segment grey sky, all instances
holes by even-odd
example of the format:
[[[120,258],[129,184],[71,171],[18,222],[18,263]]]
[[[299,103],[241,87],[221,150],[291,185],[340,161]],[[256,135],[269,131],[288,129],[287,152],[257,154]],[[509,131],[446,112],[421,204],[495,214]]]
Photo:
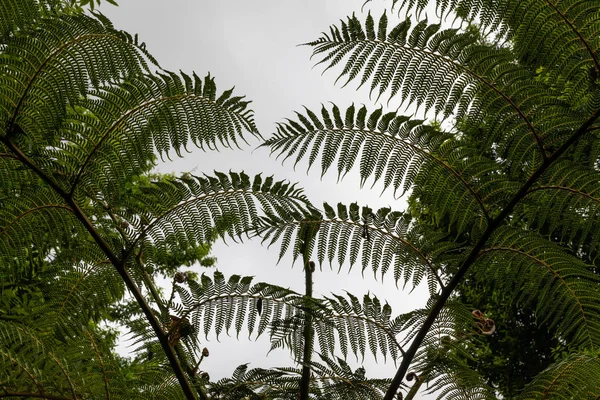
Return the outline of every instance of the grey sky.
[[[184,0],[119,0],[120,7],[102,6],[100,10],[108,16],[118,28],[137,33],[165,69],[188,72],[195,71],[200,77],[211,71],[221,92],[235,85],[237,94],[245,94],[251,101],[258,127],[263,136],[268,137],[274,130],[276,122],[293,117],[293,110],[302,110],[303,105],[315,109],[331,100],[344,109],[353,102],[366,104],[371,109],[378,107],[370,102],[366,89],[356,93],[356,83],[342,89],[333,85],[337,71],[331,71],[322,76],[322,67],[313,68],[314,62],[310,60],[311,49],[297,44],[315,39],[332,24],[353,13],[360,13],[364,0],[240,0],[218,1]],[[341,202],[348,204],[354,201],[375,208],[386,206],[401,210],[405,208],[405,201],[394,199],[390,190],[380,197],[381,187],[360,189],[357,180],[350,177],[337,185],[335,174],[328,174],[321,182],[317,168],[306,174],[306,164],[300,164],[295,172],[289,162],[283,166],[263,149],[251,151],[260,143],[256,140],[242,150],[223,150],[218,153],[204,153],[198,150],[161,167],[161,171],[195,171],[209,174],[213,171],[243,170],[250,175],[261,173],[300,183],[313,203],[318,206],[324,201],[334,204]],[[216,244],[212,251],[218,259],[218,269],[228,276],[234,273],[256,276],[255,281],[263,281],[303,291],[303,271],[298,263],[292,270],[287,259],[276,265],[278,248],[266,249],[257,242]],[[422,306],[426,302],[427,289],[421,286],[410,294],[397,291],[390,273],[383,283],[373,280],[368,272],[363,280],[358,265],[351,272],[334,273],[326,269],[315,274],[315,294],[342,293],[346,290],[360,296],[368,291],[389,302],[396,314]],[[212,356],[202,365],[214,378],[229,376],[237,365],[249,362],[251,367],[289,366],[290,360],[286,352],[272,352],[267,359],[268,342],[248,343],[242,334],[239,341],[223,336],[219,344],[213,336],[207,344]],[[391,377],[397,368],[392,364],[376,365],[368,354],[364,363],[370,376]],[[369,4],[375,8],[372,13],[378,17],[385,2],[375,1]],[[356,359],[351,357],[347,360],[357,367]]]

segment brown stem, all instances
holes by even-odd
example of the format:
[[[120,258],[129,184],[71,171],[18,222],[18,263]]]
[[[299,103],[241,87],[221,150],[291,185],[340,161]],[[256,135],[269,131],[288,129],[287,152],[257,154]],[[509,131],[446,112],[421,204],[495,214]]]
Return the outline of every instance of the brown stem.
[[[477,259],[479,253],[483,248],[487,241],[519,202],[527,195],[529,190],[533,185],[550,166],[570,147],[582,136],[586,133],[591,126],[600,116],[600,109],[598,109],[559,149],[545,160],[516,193],[510,201],[490,223],[480,238],[475,244],[455,275],[441,293],[420,329],[415,336],[400,365],[385,395],[383,400],[393,400],[396,393],[413,359],[427,334],[449,297],[464,277],[468,269]]]

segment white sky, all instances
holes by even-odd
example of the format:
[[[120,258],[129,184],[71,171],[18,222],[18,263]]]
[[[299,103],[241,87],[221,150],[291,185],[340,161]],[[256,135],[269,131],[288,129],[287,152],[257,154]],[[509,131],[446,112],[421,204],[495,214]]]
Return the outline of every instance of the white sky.
[[[355,12],[359,15],[364,0],[230,0],[226,1],[186,0],[119,0],[119,7],[103,6],[99,9],[112,20],[116,27],[138,35],[163,68],[175,71],[196,72],[200,77],[209,72],[215,77],[219,92],[235,86],[237,94],[245,94],[251,101],[258,127],[263,137],[269,137],[274,130],[276,122],[293,117],[293,111],[307,107],[318,110],[322,104],[333,101],[343,110],[353,102],[366,104],[370,110],[375,109],[364,90],[357,92],[355,82],[343,89],[333,86],[337,70],[321,75],[322,67],[313,67],[310,48],[296,45],[315,39],[332,24]],[[356,173],[337,185],[335,174],[330,172],[321,182],[318,167],[306,174],[306,162],[293,171],[291,162],[284,165],[270,156],[265,148],[251,152],[260,142],[252,141],[250,146],[240,150],[222,150],[218,153],[205,153],[198,150],[161,167],[161,171],[192,171],[210,174],[215,170],[226,172],[243,170],[252,176],[258,172],[299,183],[316,207],[326,201],[332,204],[357,202],[375,208],[386,206],[399,210],[406,208],[403,200],[395,200],[389,190],[380,198],[381,186],[377,185],[374,190],[360,189]],[[216,244],[212,254],[218,258],[218,269],[228,276],[235,274],[256,276],[255,282],[264,281],[303,292],[303,271],[298,263],[292,270],[285,259],[277,266],[278,248],[266,249],[257,242]],[[362,279],[358,265],[349,273],[338,274],[325,270],[315,273],[315,295],[327,295],[332,292],[341,293],[346,290],[360,297],[368,292],[388,301],[396,314],[423,306],[428,292],[424,286],[416,289],[410,294],[397,291],[391,273],[383,283],[371,279],[371,273]],[[267,359],[268,341],[248,342],[242,333],[239,340],[222,335],[220,344],[213,338],[206,344],[212,354],[202,365],[213,379],[229,376],[239,364],[250,362],[250,367],[266,367],[291,365],[287,352],[272,352]],[[392,377],[396,369],[395,365],[375,365],[371,355],[366,355],[364,364],[369,376]],[[392,2],[372,1],[373,15],[379,18],[383,6]],[[356,369],[355,359],[350,356],[348,360]]]

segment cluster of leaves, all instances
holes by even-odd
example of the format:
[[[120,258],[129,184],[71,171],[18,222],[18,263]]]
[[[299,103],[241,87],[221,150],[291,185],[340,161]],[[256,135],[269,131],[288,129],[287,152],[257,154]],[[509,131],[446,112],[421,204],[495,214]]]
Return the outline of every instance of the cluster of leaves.
[[[370,181],[398,194],[411,193],[409,210],[373,209],[355,204],[314,208],[299,188],[287,182],[241,173],[169,176],[150,173],[158,156],[181,155],[191,144],[207,151],[238,145],[247,133],[260,138],[246,100],[230,91],[218,92],[213,78],[162,70],[137,37],[115,29],[103,15],[82,13],[81,7],[55,2],[4,0],[0,5],[0,276],[0,397],[77,398],[264,399],[413,398],[424,383],[442,399],[495,398],[499,393],[520,398],[583,398],[600,396],[600,309],[597,305],[598,212],[599,208],[600,18],[594,1],[491,0],[450,0],[436,2],[440,17],[455,16],[457,29],[408,18],[390,27],[386,12],[380,18],[351,16],[309,44],[326,69],[342,67],[338,78],[370,85],[372,95],[397,97],[444,122],[432,123],[379,108],[333,106],[302,113],[278,126],[276,133],[263,144],[278,156],[320,165],[322,175],[335,165],[340,179],[358,167],[361,186]],[[208,275],[181,271],[180,267],[211,263],[208,244],[221,235],[238,240],[253,235],[302,261],[307,286],[304,294],[239,276]],[[390,305],[374,296],[335,295],[320,299],[312,296],[313,256],[319,264],[356,265],[412,287],[426,280],[431,297],[425,308],[394,317]],[[209,354],[200,337],[229,331],[254,337],[268,333],[272,348],[287,348],[298,366],[266,370],[237,367],[232,378],[214,382],[199,366]],[[502,349],[499,338],[518,339],[532,331],[545,341],[531,350],[541,359],[516,383],[496,359],[513,353]],[[106,320],[119,320],[135,335],[139,349],[131,361],[114,354],[115,333],[101,327]],[[367,353],[399,363],[393,379],[370,379],[362,367],[352,368],[346,358],[363,359]],[[399,5],[394,0],[391,7],[420,15],[428,1],[412,0]],[[162,274],[173,280],[168,299],[156,285],[155,278]],[[404,378],[417,378],[412,389],[403,384]],[[510,331],[511,326],[525,326],[524,334]]]

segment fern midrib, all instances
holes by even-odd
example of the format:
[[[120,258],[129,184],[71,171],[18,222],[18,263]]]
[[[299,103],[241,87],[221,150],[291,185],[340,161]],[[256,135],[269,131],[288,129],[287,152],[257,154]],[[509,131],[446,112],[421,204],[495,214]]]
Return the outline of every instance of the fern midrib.
[[[456,273],[442,292],[407,351],[407,356],[403,360],[389,387],[383,400],[392,400],[406,373],[411,362],[425,337],[447,300],[464,277],[468,269],[477,259],[477,255],[483,248],[491,236],[513,210],[516,205],[524,198],[531,187],[555,161],[571,147],[594,123],[600,116],[600,109],[598,109],[582,124],[580,128],[551,155],[547,158],[529,178],[488,226],[458,269]]]
[[[47,354],[58,366],[64,375],[69,385],[74,400],[78,399],[74,385],[69,375],[62,364],[61,363],[55,356],[52,352],[47,353]]]
[[[525,251],[503,246],[496,246],[494,247],[486,248],[479,253],[478,258],[483,255],[496,251],[503,251],[516,253],[522,256],[526,257],[543,266],[550,271],[553,276],[564,286],[576,302],[584,321],[584,325],[589,328],[586,330],[589,342],[592,345],[594,342],[590,334],[591,329],[589,327],[588,320],[585,312],[578,296],[573,291],[569,285],[557,271],[552,268],[552,265],[532,255]]]
[[[410,51],[414,53],[418,53],[421,52],[427,55],[440,59],[456,68],[456,69],[464,71],[468,74],[484,84],[506,101],[526,124],[527,125],[537,144],[537,146],[543,159],[548,158],[541,139],[532,123],[511,98],[482,76],[472,70],[450,58],[441,54],[423,48],[410,46],[405,44],[401,45],[391,42],[364,38],[359,43],[371,43],[375,45],[382,44],[390,46],[394,48]],[[339,42],[343,44],[347,42]]]
[[[565,186],[555,185],[543,185],[531,189],[528,191],[528,195],[537,191],[550,190],[555,190],[566,191],[575,194],[593,201],[593,202],[600,203],[600,198],[597,198],[590,194],[582,191],[575,188]]]

